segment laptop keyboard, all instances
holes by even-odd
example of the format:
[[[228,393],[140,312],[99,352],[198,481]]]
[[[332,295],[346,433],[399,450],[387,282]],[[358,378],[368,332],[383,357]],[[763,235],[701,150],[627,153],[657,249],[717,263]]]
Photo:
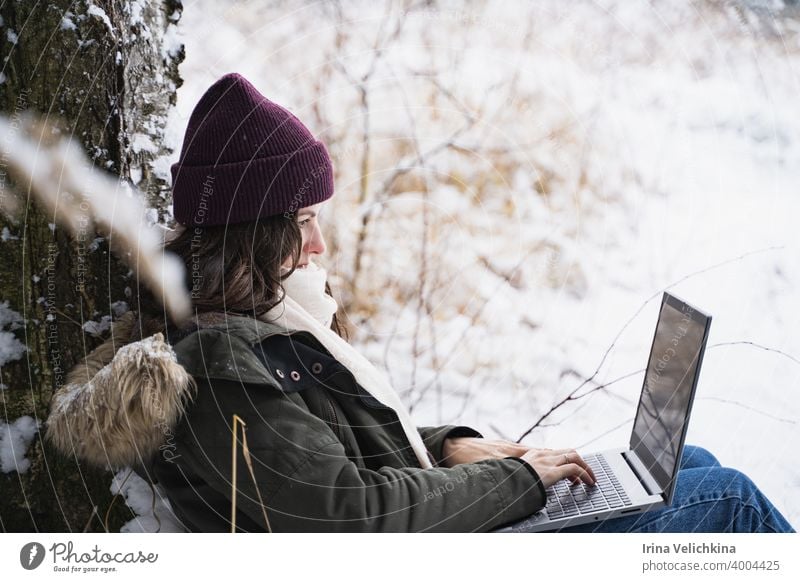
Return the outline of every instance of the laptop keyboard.
[[[591,467],[597,480],[596,486],[588,486],[582,482],[572,486],[568,480],[561,480],[547,489],[547,500],[546,509],[550,519],[568,517],[631,505],[631,501],[605,459],[601,453],[584,457],[585,462]]]

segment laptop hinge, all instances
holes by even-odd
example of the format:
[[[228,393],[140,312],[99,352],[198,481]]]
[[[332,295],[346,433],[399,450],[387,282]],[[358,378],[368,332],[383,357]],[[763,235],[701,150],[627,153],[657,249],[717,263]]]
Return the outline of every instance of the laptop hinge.
[[[625,460],[645,490],[650,495],[662,495],[663,491],[638,457],[633,451],[623,451],[622,455]]]

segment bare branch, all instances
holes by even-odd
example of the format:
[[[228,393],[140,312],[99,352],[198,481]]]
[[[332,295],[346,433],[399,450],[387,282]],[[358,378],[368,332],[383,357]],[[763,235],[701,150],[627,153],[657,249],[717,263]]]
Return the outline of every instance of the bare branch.
[[[579,449],[583,448],[595,442],[601,438],[609,434],[630,423],[634,420],[634,417],[630,417],[610,429],[609,429],[597,436],[585,442],[574,448]]]
[[[763,350],[777,353],[798,364],[800,364],[800,359],[795,357],[775,348],[768,347],[751,341],[743,341],[720,342],[709,346],[708,349],[721,346],[730,345],[749,345]]]
[[[436,368],[434,377],[424,389],[420,393],[424,393],[433,382],[438,381],[441,374],[441,370],[449,364],[457,351],[466,339],[467,335],[474,329],[475,325],[491,299],[506,281],[505,279],[501,279],[493,290],[484,300],[478,310],[474,312],[470,318],[470,323],[465,328],[456,342],[454,342],[453,347],[442,359],[440,365]],[[531,248],[509,272],[509,276],[512,276],[527,260],[536,250]]]
[[[415,151],[420,160],[420,164],[423,170],[424,180],[422,210],[423,217],[421,250],[420,250],[421,258],[418,271],[419,290],[417,294],[418,299],[412,344],[412,371],[410,385],[412,396],[417,384],[416,380],[417,366],[419,355],[419,338],[421,330],[422,311],[426,312],[432,336],[434,368],[436,368],[436,352],[435,325],[430,312],[427,308],[428,256],[428,234],[430,218],[430,213],[427,202],[427,197],[429,193],[427,186],[427,176],[425,162],[420,150],[416,123],[405,88],[400,84],[399,90],[409,122],[411,139]],[[439,414],[441,418],[441,383],[440,387],[439,402]],[[409,408],[409,412],[413,411],[414,402]]]
[[[787,418],[777,416],[745,404],[739,401],[718,397],[708,396],[698,398],[698,400],[711,400],[733,405],[780,422],[793,425],[797,425],[797,421]]]
[[[505,440],[510,440],[510,438],[498,427],[492,423],[489,423],[489,427],[502,439]]]
[[[658,291],[645,300],[642,304],[624,324],[614,338],[609,346],[604,353],[600,362],[594,372],[577,387],[563,400],[552,408],[539,419],[516,440],[518,443],[540,425],[542,420],[551,414],[555,410],[570,400],[574,400],[573,395],[577,393],[580,389],[596,377],[606,360],[611,351],[622,334],[642,311],[650,301],[662,295],[663,292],[674,287],[680,283],[690,278],[710,271],[740,260],[751,255],[772,250],[782,249],[784,246],[774,246],[748,252],[693,272],[686,275],[669,285]]]
[[[396,180],[425,162],[443,150],[453,147],[457,138],[472,128],[478,121],[492,92],[501,83],[495,83],[485,93],[478,115],[474,115],[462,104],[458,100],[449,89],[445,87],[434,77],[425,74],[425,78],[431,81],[446,96],[457,105],[467,120],[462,126],[455,130],[444,140],[424,153],[417,150],[416,158],[409,164],[399,164],[376,192],[376,200],[366,209],[364,205],[365,200],[360,200],[360,207],[363,213],[361,227],[357,240],[355,252],[355,264],[352,279],[352,288],[356,290],[362,269],[362,258],[370,225],[375,219],[379,218],[384,209],[382,200],[387,194]]]

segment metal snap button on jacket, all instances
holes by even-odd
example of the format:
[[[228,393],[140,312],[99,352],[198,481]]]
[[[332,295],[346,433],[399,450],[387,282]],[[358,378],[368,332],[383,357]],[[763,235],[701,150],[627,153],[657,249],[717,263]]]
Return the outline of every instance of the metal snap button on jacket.
[[[295,381],[298,381],[300,378],[300,376],[298,372],[294,370],[293,369],[290,373],[291,378]]]
[[[282,370],[278,369],[276,369],[276,373],[280,378],[284,378],[284,374]]]
[[[311,369],[314,374],[319,374],[322,370],[322,364],[318,362],[314,362],[312,365]]]

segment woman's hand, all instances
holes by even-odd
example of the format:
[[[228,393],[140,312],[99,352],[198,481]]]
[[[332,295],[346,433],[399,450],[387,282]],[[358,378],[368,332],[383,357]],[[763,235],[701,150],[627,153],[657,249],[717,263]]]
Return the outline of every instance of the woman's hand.
[[[566,477],[573,485],[582,482],[592,486],[597,482],[593,472],[589,466],[574,449],[531,449],[520,457],[532,466],[541,479],[545,489]]]
[[[541,479],[545,488],[565,478],[570,480],[572,484],[583,482],[593,486],[596,480],[592,470],[574,449],[539,449],[505,440],[494,440],[471,437],[446,438],[443,447],[443,466],[450,467],[464,463],[470,463],[486,459],[501,459],[511,456],[520,458],[532,466]]]

